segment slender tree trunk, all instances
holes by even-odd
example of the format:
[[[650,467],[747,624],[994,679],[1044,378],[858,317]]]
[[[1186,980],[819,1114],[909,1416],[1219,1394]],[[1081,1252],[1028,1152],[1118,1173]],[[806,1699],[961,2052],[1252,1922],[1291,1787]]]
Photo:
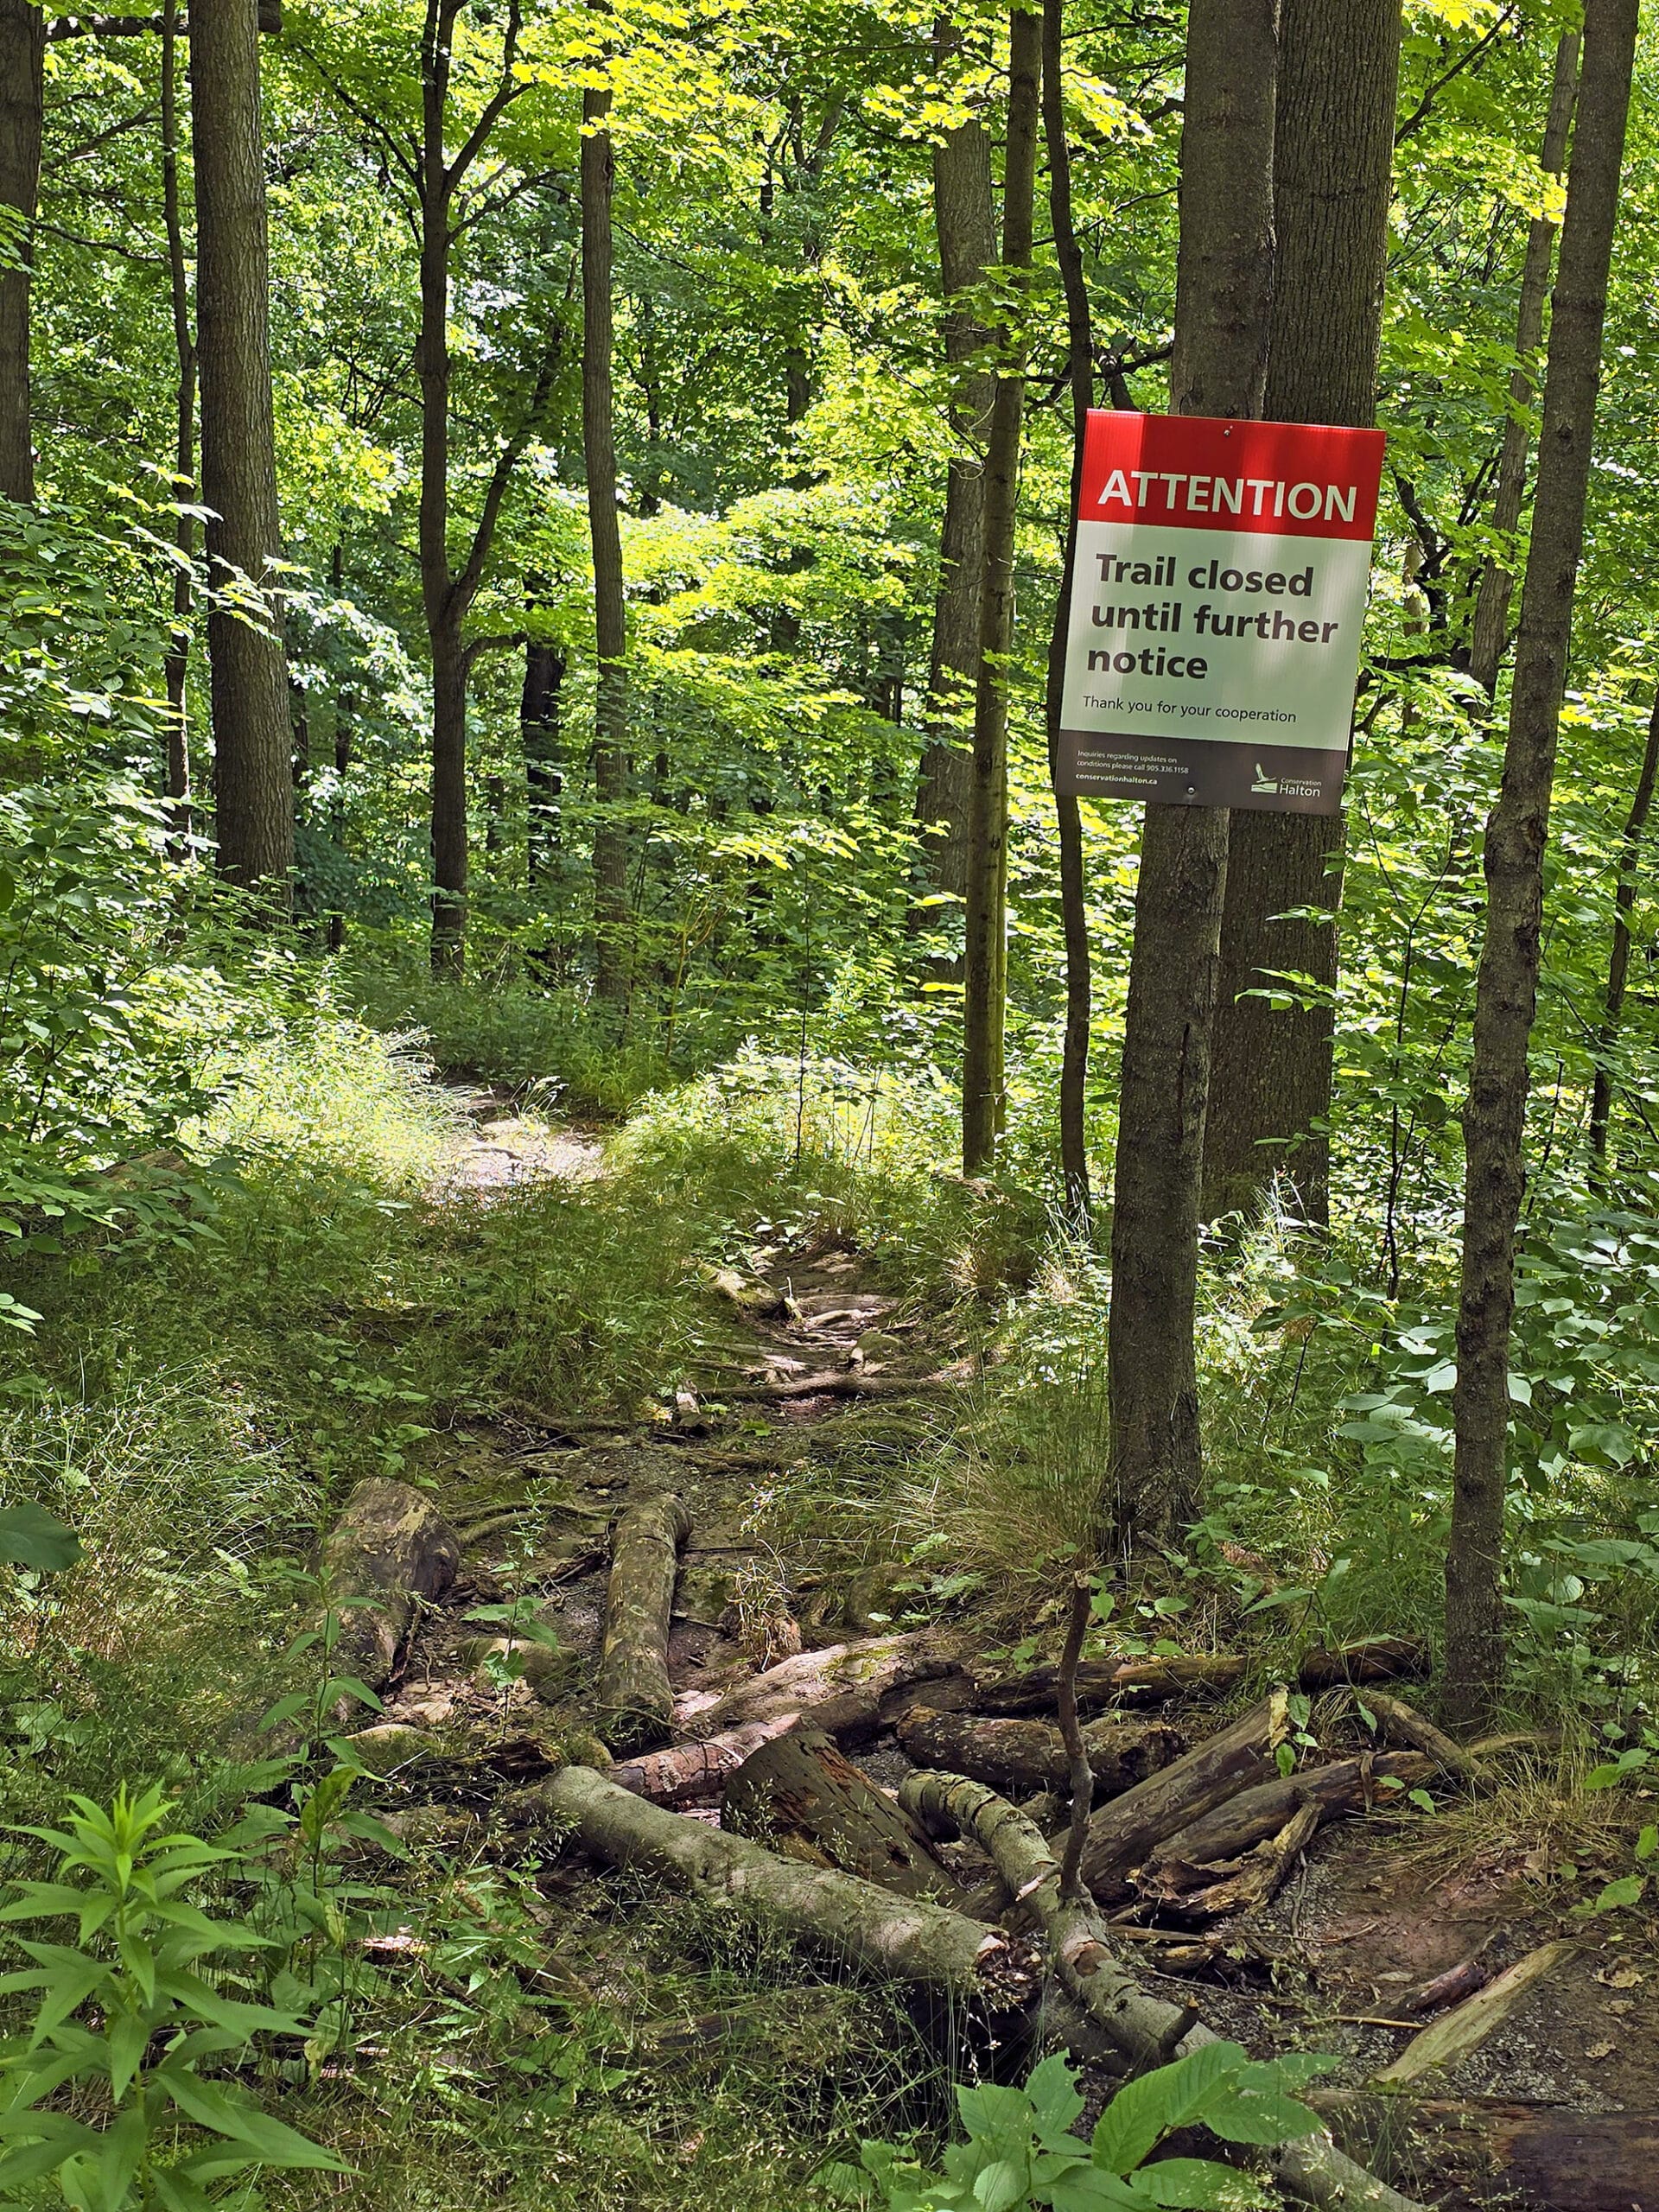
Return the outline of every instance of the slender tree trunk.
[[[520,709],[520,728],[528,803],[527,878],[531,887],[550,870],[562,839],[559,810],[563,791],[563,687],[566,671],[566,657],[561,647],[533,640],[525,647],[525,668]]]
[[[192,332],[186,247],[180,191],[177,90],[179,0],[166,0],[162,31],[161,88],[163,207],[176,366],[175,496],[182,507],[195,499],[196,351]],[[169,709],[166,787],[175,845],[181,850],[191,829],[189,752],[186,693],[194,591],[192,568],[197,547],[194,518],[181,510],[175,522],[175,542],[180,559],[173,583],[173,623],[164,664],[164,684]]]
[[[467,675],[448,545],[451,358],[448,335],[450,194],[444,146],[452,35],[458,6],[447,0],[430,22],[423,52],[423,141],[420,175],[419,330],[417,363],[421,397],[421,481],[418,510],[418,544],[423,598],[432,665],[433,696],[431,814],[432,911],[430,958],[434,976],[455,979],[464,971],[468,862],[466,711]]]
[[[1528,1058],[1540,956],[1543,864],[1591,459],[1609,273],[1630,98],[1638,0],[1587,0],[1584,19],[1583,70],[1549,340],[1538,469],[1502,785],[1484,836],[1487,912],[1477,985],[1471,1087],[1465,1114],[1466,1166],[1461,1294],[1458,1324],[1453,1510],[1446,1572],[1447,1707],[1458,1723],[1478,1726],[1491,1714],[1501,1692],[1503,1660],[1501,1570],[1510,1404],[1508,1384],[1517,1220],[1524,1190]]]
[[[1062,575],[1049,647],[1046,702],[1051,777],[1054,770],[1061,716],[1066,639],[1073,577],[1084,432],[1094,394],[1090,319],[1083,253],[1075,230],[1063,90],[1064,0],[1043,0],[1043,128],[1049,158],[1051,221],[1067,313],[1067,365],[1071,390],[1073,447]],[[1091,982],[1080,804],[1074,796],[1056,793],[1062,918],[1066,957],[1066,1014],[1059,1096],[1062,1166],[1069,1213],[1084,1229],[1090,1223],[1090,1199],[1086,1147],[1085,1091],[1090,1033]]]
[[[212,581],[221,589],[238,573],[266,594],[264,620],[258,626],[219,603],[210,607],[207,624],[219,866],[226,877],[287,903],[295,849],[286,669],[279,607],[271,591],[272,564],[281,558],[270,353],[268,234],[256,0],[225,0],[195,12],[192,26],[192,131],[198,225],[197,280],[203,499],[214,516],[206,533]]]
[[[1149,803],[1145,813],[1122,1062],[1114,1191],[1109,1357],[1111,1428],[1105,1534],[1119,1542],[1173,1531],[1197,1510],[1202,1471],[1194,1344],[1201,1169],[1227,861],[1228,810]],[[1279,0],[1192,0],[1188,19],[1172,405],[1174,412],[1243,418],[1259,414],[1264,388],[1273,275],[1272,208]]]
[[[1623,832],[1615,899],[1614,925],[1603,1015],[1598,1041],[1589,1128],[1592,1173],[1598,1181],[1605,1182],[1612,1093],[1611,1060],[1618,1044],[1627,982],[1631,940],[1630,919],[1636,903],[1641,842],[1649,813],[1659,764],[1659,699],[1657,696],[1649,716],[1638,782]]]
[[[1007,819],[1007,660],[1014,638],[1015,505],[1023,416],[1025,350],[1024,332],[1012,324],[1003,329],[986,459],[965,934],[963,1149],[964,1173],[980,1174],[992,1166],[1004,1103],[1003,1030],[1006,985],[1005,925]],[[1026,272],[1031,263],[1041,60],[1041,17],[1016,6],[1010,14],[1010,71],[1001,260],[1006,270]]]
[[[1276,260],[1264,416],[1270,419],[1368,427],[1375,421],[1402,17],[1400,0],[1283,0],[1273,188]],[[1254,1207],[1277,1173],[1288,1176],[1304,1218],[1323,1224],[1328,1218],[1329,1144],[1322,1126],[1331,1102],[1333,1019],[1331,1004],[1273,1011],[1265,998],[1241,995],[1266,988],[1274,971],[1308,976],[1327,993],[1337,982],[1336,924],[1282,918],[1297,910],[1335,911],[1339,895],[1342,822],[1330,817],[1238,810],[1230,817],[1220,979],[1205,1148],[1204,1218]]]
[[[334,760],[335,781],[330,811],[331,834],[337,857],[335,865],[338,874],[343,877],[346,863],[346,780],[352,764],[356,702],[353,692],[342,689],[335,693],[334,724]],[[341,906],[329,911],[327,930],[327,950],[337,954],[344,946],[346,917]],[[336,602],[343,597],[343,547],[337,540],[331,556],[330,576],[332,588]]]
[[[613,146],[607,122],[613,101],[609,88],[589,86],[583,97],[584,132],[580,156],[583,320],[582,416],[588,504],[594,581],[597,675],[593,760],[595,794],[601,810],[594,836],[594,900],[597,997],[620,1015],[626,1004],[631,975],[627,833],[619,812],[627,798],[631,777],[626,623],[619,518],[613,397]]]
[[[977,656],[984,502],[984,455],[995,384],[986,368],[968,366],[989,342],[981,318],[959,299],[979,286],[997,256],[990,138],[981,122],[971,120],[944,133],[933,153],[933,203],[945,311],[943,336],[953,386],[951,422],[957,448],[948,465],[926,705],[927,739],[921,759],[916,817],[923,827],[923,866],[928,888],[966,901],[972,758],[960,742],[951,742],[974,690]],[[960,34],[943,18],[935,28],[935,56],[943,64],[960,48]],[[917,929],[927,925],[927,910],[914,907],[910,918]]]
[[[1534,359],[1541,339],[1556,227],[1548,217],[1539,217],[1530,224],[1523,262],[1516,322],[1516,347],[1518,361],[1510,382],[1510,413],[1505,423],[1494,491],[1491,524],[1501,543],[1507,543],[1520,523],[1531,442],[1531,410],[1535,396]],[[1494,694],[1505,645],[1514,575],[1507,567],[1495,558],[1485,564],[1474,613],[1469,671],[1490,697]],[[1564,32],[1557,46],[1552,92],[1541,151],[1541,167],[1552,176],[1559,176],[1564,166],[1577,88],[1580,33]]]
[[[41,9],[31,0],[0,0],[0,205],[11,212],[18,229],[10,241],[22,265],[0,273],[0,495],[26,505],[35,499],[30,397],[30,232],[36,213],[42,138],[44,23]]]

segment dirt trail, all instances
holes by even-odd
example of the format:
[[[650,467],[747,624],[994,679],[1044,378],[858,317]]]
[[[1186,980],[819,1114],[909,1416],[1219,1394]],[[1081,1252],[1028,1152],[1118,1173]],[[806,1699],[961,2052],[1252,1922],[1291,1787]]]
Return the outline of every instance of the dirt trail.
[[[448,1846],[485,1845],[505,1790],[570,1756],[603,1758],[591,1734],[592,1686],[605,1614],[608,1526],[630,1500],[671,1489],[693,1518],[676,1598],[669,1667],[684,1711],[792,1651],[880,1626],[894,1578],[851,1563],[810,1576],[765,1541],[769,1504],[779,1479],[808,1466],[829,1471],[872,1411],[826,1392],[785,1402],[721,1401],[728,1391],[829,1373],[894,1378],[934,1374],[946,1352],[928,1341],[925,1317],[869,1280],[864,1262],[842,1241],[822,1239],[745,1254],[742,1282],[774,1292],[777,1311],[762,1319],[710,1286],[708,1368],[656,1424],[556,1427],[508,1414],[456,1451],[441,1498],[466,1541],[461,1578],[449,1602],[424,1622],[384,1719],[427,1733],[443,1758],[399,1770],[405,1803],[393,1824]],[[1246,1918],[1196,1979],[1161,1984],[1200,2007],[1213,2026],[1261,2050],[1294,2044],[1341,2055],[1340,2081],[1358,2084],[1395,2057],[1423,2022],[1402,2008],[1412,1989],[1477,1953],[1492,1972],[1564,1932],[1581,1945],[1480,2050],[1435,2079],[1436,2094],[1531,2099],[1605,2112],[1659,2105],[1659,1962],[1615,1919],[1583,1923],[1566,1916],[1572,1893],[1543,1885],[1524,1847],[1481,1840],[1471,1822],[1463,1854],[1433,1859],[1440,1833],[1428,1818],[1382,1816],[1325,1827],[1277,1901]],[[471,1132],[457,1145],[449,1188],[511,1194],[550,1177],[587,1179],[605,1172],[597,1139],[506,1112],[493,1096],[474,1094]],[[464,1618],[474,1607],[529,1592],[559,1642],[537,1686],[491,1681],[488,1629]],[[909,1764],[890,1738],[858,1754],[870,1777],[892,1789]],[[1185,1715],[1202,1735],[1213,1706]]]

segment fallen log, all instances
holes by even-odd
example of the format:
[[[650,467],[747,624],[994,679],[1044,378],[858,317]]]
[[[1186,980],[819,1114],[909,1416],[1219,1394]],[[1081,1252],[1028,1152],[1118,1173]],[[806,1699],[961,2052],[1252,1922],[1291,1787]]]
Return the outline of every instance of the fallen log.
[[[938,1712],[923,1703],[899,1719],[897,1733],[900,1746],[915,1765],[947,1770],[987,1783],[1006,1795],[1024,1796],[1043,1790],[1066,1791],[1070,1785],[1069,1759],[1060,1729],[1039,1720]],[[1109,1719],[1094,1722],[1083,1730],[1084,1747],[1094,1777],[1096,1800],[1118,1794],[1173,1763],[1186,1747],[1184,1732],[1160,1721]]]
[[[1483,1964],[1478,1952],[1427,1981],[1402,2000],[1404,2012],[1418,2014],[1434,2012],[1459,2003],[1486,1986],[1491,1978],[1491,1970]]]
[[[756,1722],[806,1715],[831,1698],[851,1694],[885,1705],[918,1683],[939,1681],[959,1673],[971,1647],[963,1637],[931,1629],[842,1643],[801,1653],[720,1694],[692,1692],[676,1701],[676,1726],[684,1732],[694,1727],[704,1740]]]
[[[800,1724],[758,1748],[728,1780],[722,1798],[721,1825],[728,1831],[765,1844],[786,1857],[853,1873],[906,1897],[959,1897],[957,1882],[934,1852],[924,1829],[849,1761],[822,1730]]]
[[[868,1373],[858,1369],[837,1369],[793,1377],[784,1382],[722,1387],[709,1394],[720,1402],[784,1402],[820,1395],[843,1398],[894,1397],[960,1390],[964,1378],[952,1374],[906,1376]]]
[[[1218,1804],[1274,1775],[1271,1748],[1275,1717],[1272,1702],[1265,1700],[1229,1726],[1096,1812],[1091,1818],[1081,1866],[1082,1880],[1100,1903],[1119,1903],[1131,1895],[1130,1871],[1149,1859],[1163,1841]]]
[[[690,1534],[690,1518],[679,1498],[664,1494],[628,1507],[614,1529],[598,1687],[601,1734],[612,1746],[631,1747],[664,1739],[669,1733],[674,1703],[665,1659],[679,1550]]]
[[[1577,1947],[1571,1942],[1557,1941],[1538,1947],[1421,2031],[1391,2064],[1373,2076],[1376,2085],[1401,2087],[1417,2080],[1433,2069],[1455,2063],[1479,2046],[1508,2019],[1535,1984],[1572,1955]]]
[[[664,1805],[689,1804],[719,1795],[726,1782],[753,1752],[810,1717],[812,1723],[842,1747],[868,1742],[880,1732],[883,1723],[880,1700],[846,1692],[810,1707],[787,1710],[771,1718],[739,1725],[716,1736],[648,1754],[611,1770],[611,1778],[637,1795]]]
[[[1237,1686],[1253,1662],[1237,1654],[1202,1654],[1160,1658],[1083,1662],[1076,1671],[1078,1709],[1095,1712],[1124,1699],[1158,1700],[1199,1692],[1220,1692]],[[1333,1649],[1317,1648],[1304,1655],[1296,1669],[1299,1687],[1310,1691],[1392,1678],[1425,1670],[1427,1649],[1414,1638],[1375,1637]],[[975,1705],[982,1711],[1019,1715],[1054,1712],[1061,1669],[1046,1664],[1014,1675],[986,1673],[974,1678]]]
[[[1301,1806],[1315,1810],[1317,1823],[1394,1798],[1432,1777],[1435,1762],[1421,1752],[1366,1754],[1332,1762],[1242,1790],[1162,1840],[1135,1885],[1150,1901],[1163,1902],[1200,1886],[1218,1865],[1236,1859],[1279,1833]]]
[[[1141,1893],[1185,1925],[1197,1926],[1262,1905],[1273,1897],[1320,1824],[1322,1815],[1319,1802],[1309,1800],[1298,1805],[1282,1827],[1232,1861],[1196,1869],[1179,1860],[1171,1869],[1161,1860],[1156,1871],[1159,1875],[1209,1877],[1198,1888],[1157,1887]]]
[[[329,1663],[336,1675],[355,1676],[377,1693],[391,1681],[423,1601],[443,1596],[454,1581],[461,1559],[460,1540],[429,1497],[409,1484],[391,1478],[369,1478],[356,1484],[322,1548],[321,1564],[328,1603],[340,1607],[340,1636]],[[355,1605],[342,1601],[365,1598],[374,1602]]]
[[[999,2009],[1024,2001],[1029,1992],[1024,1970],[1015,1971],[1006,1938],[946,1906],[921,1898],[898,1897],[852,1874],[787,1860],[744,1839],[662,1809],[629,1793],[588,1768],[571,1765],[543,1787],[540,1800],[548,1815],[574,1830],[587,1848],[612,1864],[643,1869],[708,1897],[737,1905],[791,1936],[828,1948],[861,1968],[914,1986],[932,1988]]]
[[[1465,1779],[1473,1778],[1479,1771],[1479,1759],[1471,1750],[1460,1746],[1408,1704],[1391,1695],[1369,1691],[1361,1701],[1372,1712],[1386,1740],[1416,1750],[1430,1757],[1440,1769]]]
[[[759,1279],[743,1277],[736,1269],[704,1264],[698,1269],[704,1281],[749,1318],[758,1319],[784,1319],[798,1322],[801,1314],[791,1293]]]
[[[1062,1897],[1059,1866],[1033,1824],[995,1793],[964,1778],[918,1770],[901,1785],[900,1800],[935,1835],[969,1834],[991,1856],[1010,1895],[1030,1906],[1044,1929],[1052,1963],[1063,1985],[1138,2070],[1154,2068],[1219,2039],[1186,2008],[1179,2007],[1143,1991],[1111,1949],[1109,1932],[1093,1910]],[[1265,2163],[1286,2190],[1326,2212],[1424,2212],[1424,2209],[1376,2179],[1338,2150],[1328,2136],[1311,2136],[1265,2154]]]
[[[1303,2094],[1353,2155],[1446,2206],[1523,2203],[1532,2212],[1659,2212],[1659,2111],[1586,2113],[1563,2107],[1491,2099],[1442,2100],[1317,2088]]]

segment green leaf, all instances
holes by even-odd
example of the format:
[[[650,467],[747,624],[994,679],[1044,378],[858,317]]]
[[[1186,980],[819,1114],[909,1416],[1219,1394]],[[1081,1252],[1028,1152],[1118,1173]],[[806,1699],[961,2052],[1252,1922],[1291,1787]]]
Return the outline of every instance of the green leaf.
[[[1205,2045],[1179,2062],[1148,2073],[1118,2091],[1098,2122],[1093,2136],[1093,2162],[1110,2173],[1125,2174],[1141,2165],[1166,2133],[1202,2114],[1212,2097],[1248,2063],[1247,2054],[1236,2044],[1221,2042]]]
[[[1292,2099],[1275,2093],[1258,2094],[1230,2088],[1206,2107],[1202,2116],[1207,2127],[1227,2141],[1262,2145],[1276,2145],[1316,2132],[1322,2124],[1308,2107]]]
[[[1025,2163],[1001,2158],[982,2169],[975,2179],[973,2192],[974,2202],[986,2212],[1008,2212],[1008,2208],[1020,2204],[1027,2196]]]
[[[1217,2162],[1177,2157],[1142,2168],[1134,2178],[1136,2194],[1160,2207],[1182,2208],[1182,2212],[1233,2212],[1233,2208],[1248,2208],[1270,2203],[1273,2200],[1247,2177]]]
[[[81,1555],[80,1541],[67,1524],[36,1504],[24,1504],[0,1510],[0,1563],[12,1563],[33,1571],[59,1573],[73,1566]]]
[[[162,2068],[156,2077],[169,2098],[187,2116],[219,2134],[250,2146],[262,2164],[283,2169],[310,2168],[340,2171],[350,2171],[340,2158],[251,2104],[180,2069]]]

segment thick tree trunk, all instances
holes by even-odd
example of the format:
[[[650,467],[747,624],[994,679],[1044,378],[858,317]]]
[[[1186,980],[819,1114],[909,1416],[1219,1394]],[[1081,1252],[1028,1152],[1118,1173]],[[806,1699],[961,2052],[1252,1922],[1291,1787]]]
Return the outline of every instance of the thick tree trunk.
[[[1010,324],[1002,330],[986,461],[965,926],[963,1154],[964,1173],[974,1176],[991,1168],[1004,1111],[1003,1031],[1006,989],[1008,658],[1014,638],[1015,508],[1024,404],[1024,332]],[[1041,53],[1041,17],[1016,6],[1010,15],[1010,67],[1001,264],[1021,281],[1031,263]]]
[[[609,88],[589,87],[583,95],[584,134],[580,152],[583,318],[582,414],[586,482],[594,584],[597,672],[593,759],[595,797],[601,809],[594,836],[594,917],[596,995],[620,1017],[626,1006],[632,971],[627,831],[620,816],[630,784],[627,643],[614,439],[613,384],[613,146],[607,122],[613,101]]]
[[[1628,2212],[1655,2202],[1654,2175],[1659,2165],[1659,2112],[1580,2112],[1560,2106],[1483,2099],[1437,2099],[1316,2088],[1305,2094],[1351,2152],[1447,2206],[1524,2204],[1534,2212]]]
[[[1135,1889],[1149,1902],[1166,1903],[1205,1888],[1225,1865],[1276,1837],[1300,1807],[1313,1808],[1318,1824],[1347,1813],[1397,1802],[1405,1789],[1419,1786],[1433,1777],[1437,1762],[1422,1752],[1409,1751],[1333,1761],[1244,1789],[1167,1836],[1135,1878]]]
[[[1202,1162],[1227,857],[1227,810],[1153,803],[1145,813],[1122,1063],[1114,1191],[1109,1357],[1111,1435],[1103,1537],[1115,1544],[1173,1531],[1196,1513],[1202,1477],[1193,1339]],[[1173,411],[1244,418],[1259,414],[1265,373],[1273,264],[1272,201],[1279,0],[1193,0],[1189,13],[1172,405]]]
[[[322,1549],[321,1562],[330,1603],[342,1606],[340,1637],[331,1662],[336,1673],[354,1675],[377,1691],[388,1682],[418,1614],[420,1599],[442,1598],[454,1581],[461,1558],[460,1540],[428,1497],[405,1483],[372,1477],[355,1485]]]
[[[1510,412],[1505,423],[1493,495],[1491,525],[1501,542],[1507,542],[1517,528],[1522,509],[1531,442],[1531,412],[1535,394],[1534,359],[1541,338],[1557,226],[1546,215],[1530,224],[1523,262],[1516,320],[1516,349],[1518,359],[1510,385]],[[1469,671],[1490,697],[1494,694],[1506,641],[1514,575],[1503,562],[1494,557],[1485,564],[1473,617]],[[1541,150],[1541,166],[1548,175],[1559,176],[1565,163],[1577,86],[1580,38],[1577,30],[1563,33],[1557,48],[1551,97]]]
[[[1595,1174],[1605,1179],[1613,1088],[1612,1065],[1620,1031],[1632,939],[1630,925],[1637,893],[1637,869],[1659,767],[1659,699],[1657,696],[1649,716],[1640,774],[1622,837],[1615,897],[1615,917],[1603,1014],[1599,1033],[1589,1128],[1589,1145]]]
[[[948,464],[926,704],[927,741],[922,753],[917,805],[925,878],[930,889],[966,901],[972,767],[970,754],[950,736],[961,728],[974,688],[977,654],[984,499],[984,454],[995,385],[986,370],[964,366],[988,344],[988,333],[973,308],[952,302],[980,285],[996,256],[990,138],[982,124],[973,119],[944,133],[933,154],[933,200],[944,309],[944,345],[953,382],[952,428],[958,448]],[[960,35],[943,18],[935,29],[935,54],[943,62],[960,47]],[[912,908],[912,923],[925,926],[928,912]]]
[[[42,138],[44,23],[41,9],[31,0],[0,0],[0,205],[11,211],[19,227],[11,242],[22,266],[0,272],[0,496],[28,505],[35,498],[30,397],[30,232],[36,213]]]
[[[1283,0],[1274,173],[1274,273],[1268,365],[1262,413],[1270,419],[1369,426],[1375,419],[1401,35],[1401,0]],[[1335,911],[1339,888],[1340,819],[1240,809],[1230,817],[1218,997],[1204,1154],[1203,1217],[1254,1209],[1278,1173],[1287,1176],[1301,1217],[1321,1224],[1328,1219],[1329,1143],[1320,1125],[1330,1109],[1333,1019],[1330,1004],[1274,1010],[1264,997],[1240,995],[1268,988],[1273,972],[1309,976],[1326,992],[1336,985],[1338,950],[1335,922],[1279,918],[1299,909]]]
[[[1274,1771],[1270,1746],[1274,1716],[1265,1702],[1167,1767],[1103,1807],[1092,1816],[1082,1865],[1083,1879],[1101,1903],[1116,1903],[1131,1894],[1130,1871],[1146,1859],[1163,1840],[1232,1796],[1272,1778]]]
[[[1066,305],[1067,366],[1071,403],[1072,456],[1061,582],[1051,636],[1046,675],[1046,703],[1051,778],[1054,771],[1061,718],[1066,637],[1074,568],[1084,438],[1094,389],[1090,321],[1084,258],[1073,221],[1070,157],[1063,95],[1064,0],[1043,0],[1043,129],[1049,157],[1051,223]],[[1076,797],[1056,792],[1061,909],[1066,960],[1066,1014],[1059,1096],[1061,1155],[1068,1210],[1082,1226],[1089,1224],[1090,1203],[1086,1145],[1086,1082],[1091,1021],[1091,980],[1081,816]]]
[[[1453,1510],[1446,1572],[1447,1707],[1456,1722],[1476,1726],[1490,1716],[1500,1694],[1503,1661],[1501,1573],[1510,1402],[1508,1388],[1516,1227],[1523,1191],[1528,1062],[1540,956],[1543,866],[1592,442],[1607,288],[1630,95],[1638,0],[1588,0],[1585,14],[1583,72],[1550,334],[1539,464],[1502,786],[1484,836],[1487,912],[1477,986],[1471,1090],[1465,1114],[1466,1163],[1462,1277],[1458,1328]]]
[[[850,1695],[876,1700],[893,1717],[888,1703],[918,1684],[937,1682],[962,1672],[968,1652],[962,1639],[925,1630],[849,1643],[798,1654],[716,1698],[696,1694],[681,1698],[676,1707],[677,1724],[707,1738],[741,1727],[804,1715],[818,1720],[818,1709],[826,1700]]]
[[[219,604],[210,608],[207,623],[219,867],[227,877],[286,904],[295,853],[286,668],[279,609],[270,592],[271,567],[282,556],[276,474],[269,323],[269,251],[256,0],[222,0],[222,4],[197,10],[192,24],[192,130],[198,229],[197,289],[203,500],[213,515],[206,534],[212,582],[222,589],[238,573],[265,597],[258,626]]]
[[[195,493],[195,414],[197,361],[190,318],[186,245],[180,196],[177,95],[179,0],[166,0],[162,31],[161,89],[163,207],[176,365],[175,498],[183,505],[194,502]],[[176,520],[175,543],[181,559],[173,581],[173,625],[164,664],[164,683],[169,709],[166,786],[175,839],[184,841],[190,830],[189,732],[185,704],[194,588],[190,568],[197,547],[194,517],[181,511]]]

